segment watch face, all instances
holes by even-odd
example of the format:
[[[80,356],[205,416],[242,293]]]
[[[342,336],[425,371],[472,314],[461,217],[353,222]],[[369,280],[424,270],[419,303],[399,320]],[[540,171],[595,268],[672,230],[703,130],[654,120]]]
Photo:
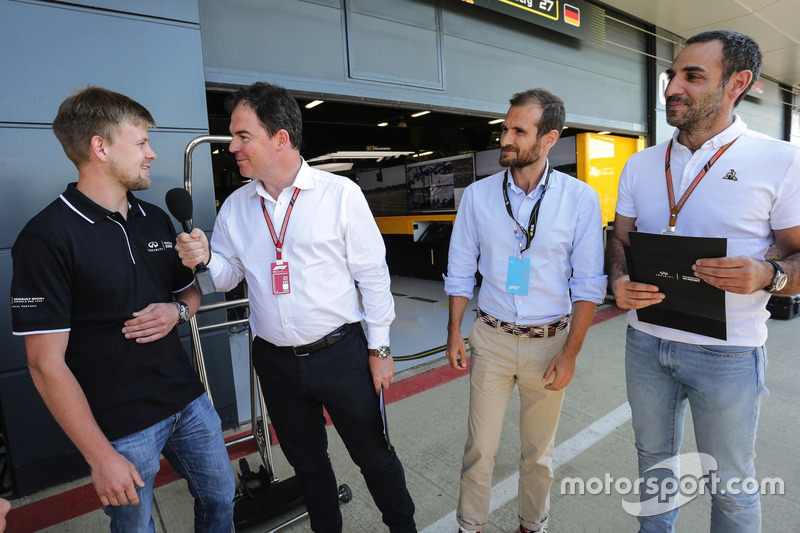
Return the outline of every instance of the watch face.
[[[388,358],[391,354],[390,349],[388,346],[382,346],[377,349],[377,354],[379,359],[384,359]]]
[[[784,274],[783,274],[778,277],[774,284],[775,289],[773,290],[778,291],[782,290],[785,286],[789,277]]]
[[[175,302],[179,308],[179,323],[183,323],[189,320],[190,310],[188,305],[183,302]]]

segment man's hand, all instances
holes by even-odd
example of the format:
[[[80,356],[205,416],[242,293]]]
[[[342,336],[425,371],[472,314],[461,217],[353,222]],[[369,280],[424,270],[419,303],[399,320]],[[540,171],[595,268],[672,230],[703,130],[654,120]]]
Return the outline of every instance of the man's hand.
[[[774,275],[774,268],[770,263],[753,259],[747,256],[698,259],[693,266],[694,274],[710,285],[729,292],[740,294],[749,294],[764,288],[771,283]]]
[[[666,296],[659,292],[658,286],[631,281],[627,274],[618,278],[613,283],[612,289],[615,297],[617,306],[623,309],[639,309],[660,303]]]
[[[133,318],[125,321],[122,331],[127,339],[135,339],[137,343],[147,343],[155,341],[162,338],[168,334],[176,325],[179,317],[177,307],[171,303],[154,303],[141,310],[133,313]]]
[[[567,354],[563,348],[551,361],[542,378],[542,382],[547,383],[545,389],[553,391],[559,391],[565,388],[570,382],[574,376],[575,372],[577,354],[573,355]]]
[[[184,266],[193,269],[199,264],[203,263],[207,265],[210,258],[209,244],[205,234],[200,228],[195,228],[188,234],[184,232],[178,234],[175,248]]]
[[[446,355],[451,367],[458,370],[466,370],[468,367],[468,361],[466,355],[466,346],[460,331],[456,333],[448,331],[448,336],[446,350]]]
[[[133,464],[120,454],[115,451],[102,460],[99,465],[92,465],[92,478],[93,484],[103,506],[115,506],[133,504],[139,504],[139,497],[135,489],[144,487],[144,482]]]
[[[388,390],[390,383],[392,382],[395,371],[395,367],[392,356],[383,359],[373,356],[369,356],[369,366],[376,392],[379,393],[382,386],[384,390]]]
[[[6,516],[11,508],[10,502],[0,497],[0,533],[4,532],[6,528]]]

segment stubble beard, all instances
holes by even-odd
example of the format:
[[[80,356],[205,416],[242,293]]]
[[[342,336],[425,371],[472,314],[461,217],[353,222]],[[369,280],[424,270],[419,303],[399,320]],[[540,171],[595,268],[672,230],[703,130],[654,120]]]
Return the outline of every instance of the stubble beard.
[[[713,120],[720,109],[722,105],[724,93],[724,87],[720,87],[717,91],[704,95],[699,100],[693,101],[683,98],[673,96],[667,99],[667,103],[676,101],[688,105],[680,114],[676,113],[671,115],[668,110],[666,119],[668,124],[686,133],[694,133],[706,129]]]
[[[519,149],[515,153],[515,157],[511,158],[505,157],[505,153],[501,151],[501,155],[499,161],[499,163],[502,167],[516,169],[522,169],[534,164],[540,160],[542,152],[539,146],[539,141],[537,141],[528,154],[520,154]]]
[[[151,179],[140,174],[134,177],[132,177],[124,172],[116,162],[111,162],[110,169],[111,174],[117,178],[118,182],[124,186],[129,191],[140,191],[149,189],[151,185]]]

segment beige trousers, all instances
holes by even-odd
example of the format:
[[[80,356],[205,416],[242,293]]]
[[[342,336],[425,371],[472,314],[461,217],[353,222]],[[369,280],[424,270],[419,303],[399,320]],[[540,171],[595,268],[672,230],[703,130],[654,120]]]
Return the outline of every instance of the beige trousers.
[[[520,393],[520,418],[519,422],[521,449],[518,505],[520,522],[526,529],[537,531],[547,524],[550,498],[549,494],[553,479],[552,464],[554,443],[564,392],[545,390],[541,378],[550,362],[566,342],[568,327],[545,340],[519,337],[491,327],[477,319],[470,333],[469,341],[471,350],[470,391],[468,434],[462,465],[457,521],[464,529],[479,530],[488,523],[493,468],[505,412],[514,386],[518,385]]]

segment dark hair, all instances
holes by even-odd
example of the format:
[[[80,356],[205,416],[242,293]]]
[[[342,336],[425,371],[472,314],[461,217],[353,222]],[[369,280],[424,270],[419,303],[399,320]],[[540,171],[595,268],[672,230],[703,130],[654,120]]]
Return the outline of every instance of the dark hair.
[[[556,130],[559,136],[564,126],[566,113],[564,103],[561,98],[543,88],[536,88],[517,93],[511,97],[510,102],[511,106],[538,105],[542,108],[542,114],[537,129],[537,137],[540,138],[549,131]]]
[[[52,129],[62,146],[66,155],[79,169],[89,161],[90,142],[92,137],[97,135],[113,143],[116,131],[125,121],[149,127],[155,126],[155,121],[147,109],[137,102],[126,96],[101,87],[89,86],[64,99],[52,124]]]
[[[687,46],[696,43],[703,43],[718,40],[723,44],[722,59],[722,65],[723,71],[721,84],[724,86],[735,73],[748,70],[753,74],[752,81],[737,99],[734,105],[738,105],[761,74],[762,64],[762,54],[758,45],[752,38],[741,33],[729,30],[712,30],[703,32],[689,38],[686,42]]]
[[[242,103],[253,109],[270,136],[274,135],[282,128],[288,132],[290,141],[294,148],[300,149],[302,141],[302,115],[296,100],[282,87],[264,82],[257,82],[249,86],[240,88],[231,98],[229,107],[233,108]]]

